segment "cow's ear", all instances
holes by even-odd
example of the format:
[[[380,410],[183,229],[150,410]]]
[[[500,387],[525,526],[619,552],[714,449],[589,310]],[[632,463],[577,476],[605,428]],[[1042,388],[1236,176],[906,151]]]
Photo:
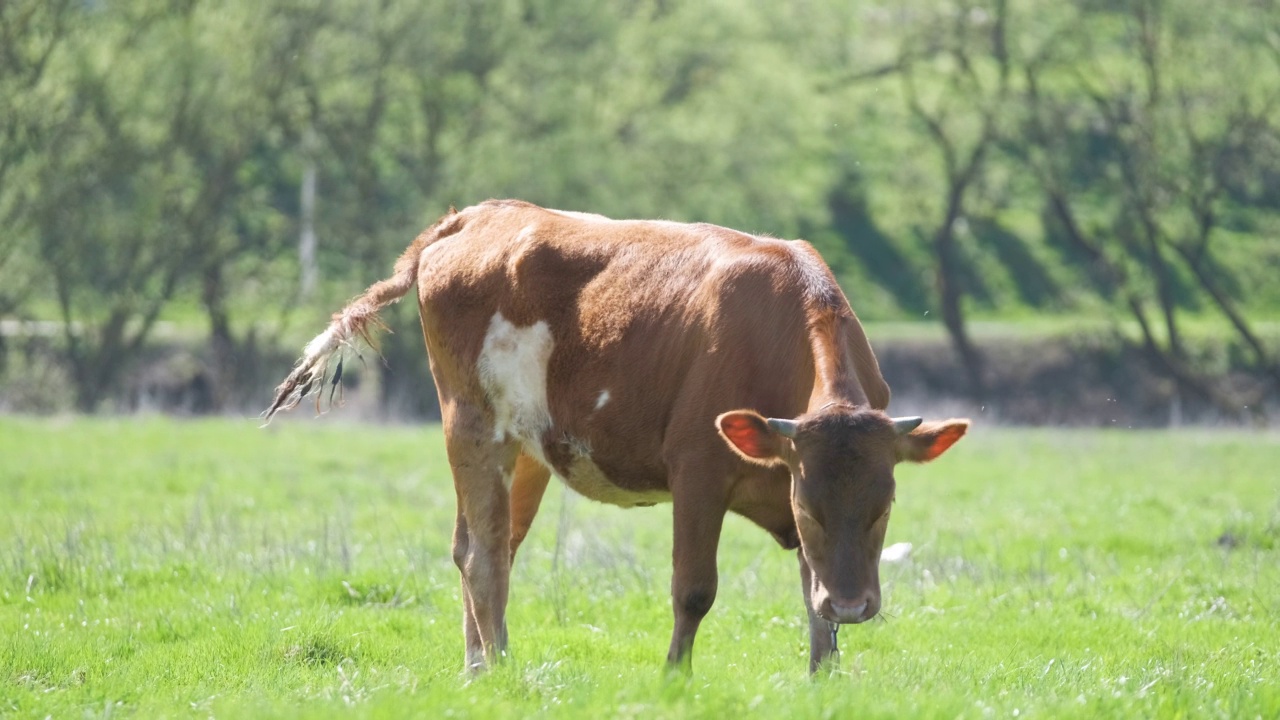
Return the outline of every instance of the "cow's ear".
[[[938,457],[965,435],[970,424],[969,419],[951,419],[939,422],[925,422],[908,433],[898,437],[896,447],[898,461],[927,462]]]
[[[716,418],[716,425],[721,435],[735,452],[745,459],[758,464],[771,465],[783,461],[782,455],[786,441],[781,434],[772,429],[764,417],[754,411],[746,410],[739,410],[725,413]]]

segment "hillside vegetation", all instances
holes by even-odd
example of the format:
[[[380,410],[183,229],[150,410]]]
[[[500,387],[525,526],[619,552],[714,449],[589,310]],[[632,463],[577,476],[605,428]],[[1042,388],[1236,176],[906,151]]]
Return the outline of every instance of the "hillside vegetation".
[[[1276,344],[1258,332],[1258,322],[1280,319],[1280,8],[1272,1],[1206,4],[1189,0],[902,2],[835,2],[488,0],[464,3],[336,0],[19,0],[0,9],[0,318],[53,321],[51,337],[31,347],[32,332],[7,324],[5,348],[50,359],[79,410],[97,410],[148,352],[157,322],[171,320],[201,336],[215,408],[235,404],[253,359],[385,273],[407,241],[449,207],[502,196],[609,215],[707,221],[778,236],[808,238],[822,250],[864,319],[942,322],[973,400],[987,393],[983,351],[968,329],[971,318],[1011,320],[1053,314],[1114,320],[1157,372],[1188,394],[1232,412],[1252,402],[1218,381],[1185,340],[1187,320],[1212,323],[1240,365],[1280,390]],[[393,327],[413,328],[410,312],[391,317]]]

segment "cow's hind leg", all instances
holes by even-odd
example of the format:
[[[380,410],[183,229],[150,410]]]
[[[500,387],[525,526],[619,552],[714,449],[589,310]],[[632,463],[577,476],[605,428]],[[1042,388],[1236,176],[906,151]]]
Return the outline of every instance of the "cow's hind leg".
[[[469,590],[464,574],[462,581],[461,593],[463,604],[463,624],[465,648],[465,667],[472,672],[484,668],[484,647],[480,637]],[[453,558],[460,571],[464,571],[469,551],[469,535],[465,518],[459,506],[456,517],[453,541]]]
[[[468,671],[477,671],[504,655],[506,650],[505,610],[507,605],[510,569],[510,542],[511,522],[508,487],[518,452],[518,444],[496,439],[484,413],[477,408],[454,405],[446,409],[444,420],[447,448],[458,500],[458,514],[455,526],[453,557],[461,573],[465,608],[464,633],[467,642],[466,659]]]
[[[510,553],[513,563],[518,548],[526,536],[539,507],[550,478],[550,470],[539,462],[527,454],[522,453],[516,462],[510,494],[511,518]]]

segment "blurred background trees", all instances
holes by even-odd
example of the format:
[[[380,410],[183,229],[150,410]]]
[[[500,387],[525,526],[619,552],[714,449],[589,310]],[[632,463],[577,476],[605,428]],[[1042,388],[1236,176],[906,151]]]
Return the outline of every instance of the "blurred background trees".
[[[706,221],[815,243],[828,259],[863,320],[942,322],[965,397],[982,404],[1001,380],[973,326],[975,320],[1033,327],[1047,318],[1085,319],[1166,379],[1174,398],[1194,398],[1229,416],[1256,412],[1280,391],[1276,324],[1280,314],[1280,7],[1268,0],[1206,6],[1186,0],[843,3],[825,0],[789,3],[544,0],[475,0],[461,3],[396,0],[0,0],[0,394],[11,409],[127,409],[157,355],[188,358],[183,404],[198,412],[256,407],[265,386],[336,305],[387,270],[408,239],[452,205],[505,196],[608,215]],[[429,413],[432,400],[412,307],[400,307],[389,318],[396,332],[368,367],[386,412]],[[1244,369],[1260,380],[1241,387],[1223,370]]]

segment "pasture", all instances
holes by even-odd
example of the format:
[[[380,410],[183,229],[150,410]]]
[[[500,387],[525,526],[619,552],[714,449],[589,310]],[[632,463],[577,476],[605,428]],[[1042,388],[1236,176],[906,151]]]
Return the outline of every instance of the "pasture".
[[[458,577],[448,551],[455,503],[438,428],[368,426],[290,417],[263,431],[252,420],[2,419],[0,423],[0,714],[24,717],[353,717],[1023,717],[1278,717],[1280,702],[1280,435],[1270,432],[1188,430],[1169,432],[990,429],[979,422],[969,437],[931,467],[902,467],[888,541],[915,544],[910,560],[883,567],[884,613],[879,620],[842,630],[840,670],[811,681],[795,557],[745,521],[730,517],[722,540],[719,597],[697,638],[691,680],[663,675],[669,630],[670,506],[625,510],[593,504],[552,485],[515,568],[509,618],[513,658],[474,681],[463,678]]]

